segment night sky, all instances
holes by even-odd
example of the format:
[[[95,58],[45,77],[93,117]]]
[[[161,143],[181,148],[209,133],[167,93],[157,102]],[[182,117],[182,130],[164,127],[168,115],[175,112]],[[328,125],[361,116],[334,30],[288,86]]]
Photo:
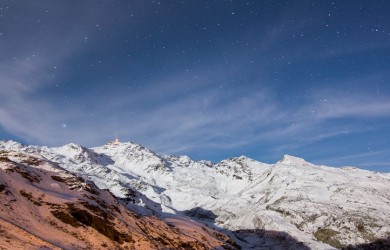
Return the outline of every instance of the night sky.
[[[7,1],[0,0],[0,140],[10,139],[29,144],[57,146],[72,142],[87,146],[99,146],[117,137],[122,141],[134,141],[159,153],[188,155],[192,158],[216,161],[226,158],[245,155],[260,161],[273,163],[286,154],[294,155],[315,163],[336,166],[350,165],[372,170],[390,172],[390,0],[256,1],[222,0],[208,1],[192,0],[184,1],[166,0],[156,1],[140,0],[130,1],[98,0],[94,1],[62,0]]]

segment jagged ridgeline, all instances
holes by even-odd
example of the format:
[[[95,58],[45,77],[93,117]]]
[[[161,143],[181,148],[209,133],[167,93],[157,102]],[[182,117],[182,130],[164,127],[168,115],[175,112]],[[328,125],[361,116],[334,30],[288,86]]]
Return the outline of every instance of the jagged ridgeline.
[[[13,226],[27,233],[34,232],[34,240],[60,247],[66,247],[58,243],[62,237],[72,237],[70,244],[105,248],[105,246],[166,249],[217,249],[221,247],[232,249],[323,249],[380,246],[386,249],[390,232],[390,174],[366,171],[351,167],[337,168],[313,165],[299,158],[287,155],[275,164],[265,164],[243,156],[214,163],[207,161],[195,161],[185,156],[160,155],[135,143],[114,141],[100,147],[88,148],[73,144],[55,148],[22,145],[15,142],[0,142],[1,158],[1,177],[0,184],[1,198],[7,201],[2,206],[1,240],[14,237],[3,233]],[[21,221],[33,219],[40,218],[40,222],[26,223]],[[40,223],[45,225],[38,228],[32,226]],[[61,230],[60,234],[53,234],[54,230]]]

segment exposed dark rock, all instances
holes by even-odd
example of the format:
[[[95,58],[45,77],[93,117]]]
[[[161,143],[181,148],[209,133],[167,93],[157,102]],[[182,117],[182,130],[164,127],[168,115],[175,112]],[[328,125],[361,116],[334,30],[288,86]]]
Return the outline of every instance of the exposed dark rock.
[[[28,172],[17,166],[13,167],[15,168],[6,169],[10,172],[16,172],[18,173],[26,179],[32,183],[39,183],[40,181],[40,180],[39,176],[33,175],[32,173]]]
[[[8,157],[0,156],[0,162],[8,163],[12,163],[14,161],[11,161]]]
[[[0,192],[3,192],[5,190],[6,186],[7,185],[1,184],[0,185]]]
[[[20,190],[20,194],[25,197],[31,202],[35,205],[40,206],[42,205],[42,201],[38,200],[40,199],[35,199],[30,191],[30,193],[29,193],[24,190]]]
[[[38,166],[43,163],[43,160],[33,157],[28,157],[30,158],[23,159],[21,162],[21,163],[31,166]]]
[[[390,236],[389,238],[381,239],[379,239],[373,242],[369,243],[362,244],[358,245],[350,245],[342,248],[342,250],[381,250],[390,249]]]
[[[132,242],[132,238],[131,235],[118,232],[115,228],[113,223],[109,219],[109,218],[113,219],[113,217],[109,215],[98,207],[91,204],[87,205],[84,202],[83,205],[100,215],[107,216],[103,218],[99,216],[93,214],[87,210],[81,209],[76,205],[68,202],[66,210],[55,210],[51,211],[54,216],[63,222],[70,225],[75,227],[84,226],[88,226],[93,228],[110,239],[121,244],[124,242]]]
[[[217,218],[217,215],[216,215],[211,211],[204,209],[200,207],[196,207],[189,210],[185,211],[185,214],[188,216],[195,218],[203,219],[214,220]]]
[[[78,220],[74,218],[74,217],[70,215],[66,212],[61,210],[54,210],[50,212],[55,216],[55,217],[61,221],[66,224],[68,224],[74,227],[78,227],[82,226],[78,221]]]
[[[320,228],[313,234],[316,239],[332,246],[336,248],[341,248],[342,246],[342,245],[336,237],[335,237],[340,233],[336,231],[331,229],[324,228]]]

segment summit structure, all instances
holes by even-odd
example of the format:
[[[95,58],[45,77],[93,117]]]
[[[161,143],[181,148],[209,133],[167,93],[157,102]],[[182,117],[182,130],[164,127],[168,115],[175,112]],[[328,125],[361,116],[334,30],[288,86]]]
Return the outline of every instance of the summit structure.
[[[121,143],[117,137],[116,139],[111,141],[107,142],[107,145],[119,145]]]

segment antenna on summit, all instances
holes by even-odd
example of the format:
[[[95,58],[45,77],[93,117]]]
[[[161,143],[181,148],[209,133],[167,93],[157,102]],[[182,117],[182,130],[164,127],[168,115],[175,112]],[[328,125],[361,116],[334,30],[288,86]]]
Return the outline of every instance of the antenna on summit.
[[[106,144],[111,145],[119,145],[121,143],[117,137],[115,140],[111,141],[110,141]]]

